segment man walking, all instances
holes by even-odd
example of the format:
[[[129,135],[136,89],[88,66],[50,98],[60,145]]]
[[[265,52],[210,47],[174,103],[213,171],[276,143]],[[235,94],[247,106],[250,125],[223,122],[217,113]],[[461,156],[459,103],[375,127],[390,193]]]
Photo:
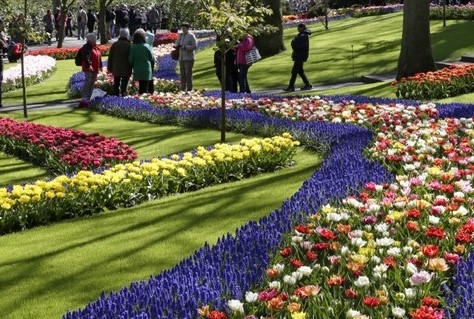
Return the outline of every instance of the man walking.
[[[80,5],[79,10],[77,16],[77,20],[78,36],[78,40],[80,39],[84,40],[85,38],[85,30],[87,22],[87,14],[82,5],[81,7]]]
[[[297,25],[298,33],[292,41],[291,44],[293,50],[292,57],[294,62],[292,70],[292,74],[290,79],[289,86],[283,91],[290,92],[295,92],[295,82],[298,74],[302,78],[304,85],[300,90],[310,90],[312,86],[307,77],[304,71],[303,64],[307,61],[309,54],[309,35],[312,33],[306,27],[306,25],[301,23]]]

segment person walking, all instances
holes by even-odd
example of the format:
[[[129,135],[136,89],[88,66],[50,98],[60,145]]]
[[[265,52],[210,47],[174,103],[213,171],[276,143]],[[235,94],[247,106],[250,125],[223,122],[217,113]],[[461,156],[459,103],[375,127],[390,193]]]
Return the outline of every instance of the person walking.
[[[72,23],[73,15],[71,11],[69,9],[67,13],[66,22],[65,35],[71,37],[73,37],[72,27]]]
[[[97,75],[102,68],[102,59],[100,50],[97,44],[97,37],[95,33],[88,33],[86,36],[86,43],[82,48],[82,70],[85,74],[85,81],[82,92],[82,100],[80,105],[88,106],[93,91],[94,85],[97,79]]]
[[[88,31],[89,33],[93,33],[95,28],[95,25],[97,21],[97,17],[95,13],[94,13],[92,9],[89,9],[87,15],[87,23]]]
[[[251,65],[248,65],[246,61],[246,53],[250,51],[254,46],[254,39],[251,35],[247,33],[243,37],[240,43],[238,43],[237,48],[236,59],[236,63],[238,67],[239,75],[239,83],[240,93],[252,93],[249,86],[247,77],[249,69]]]
[[[193,90],[193,67],[195,59],[195,52],[197,48],[197,41],[195,35],[189,31],[190,29],[190,24],[186,22],[181,24],[182,32],[179,36],[175,44],[175,48],[179,50],[179,63],[180,69],[181,91],[189,91]]]
[[[3,31],[0,35],[0,108],[4,107],[3,106],[2,101],[2,92],[3,74],[4,63],[3,60],[4,52],[8,49],[8,45],[3,33]]]
[[[291,44],[293,50],[292,54],[292,58],[294,62],[292,70],[291,76],[288,87],[283,91],[290,92],[295,92],[295,82],[298,74],[304,82],[304,86],[300,90],[310,90],[312,86],[307,77],[304,70],[303,65],[307,61],[309,54],[309,35],[312,33],[306,27],[306,25],[301,23],[297,27],[298,33],[292,41]]]
[[[80,5],[79,10],[77,16],[77,20],[78,36],[77,40],[81,39],[84,40],[85,38],[85,29],[88,22],[87,19],[87,14],[82,5],[81,7]]]
[[[129,58],[129,62],[132,66],[133,70],[133,79],[139,82],[139,94],[150,93],[148,94],[153,94],[154,90],[153,79],[153,71],[155,63],[155,57],[152,48],[146,42],[146,36],[145,32],[141,27],[134,32],[133,39],[133,43],[130,49]]]
[[[156,34],[156,31],[161,28],[161,19],[162,19],[160,7],[157,5],[155,5],[151,7],[151,8],[148,12],[147,17],[148,15],[148,19],[149,29],[154,33],[152,34]]]
[[[118,40],[112,44],[109,54],[107,67],[109,72],[113,74],[114,77],[113,94],[117,96],[119,95],[123,96],[127,96],[127,88],[132,71],[132,66],[129,61],[129,59],[131,44],[129,39],[130,37],[129,28],[124,28],[120,30]]]
[[[51,45],[52,43],[52,36],[54,29],[54,17],[51,12],[52,11],[48,9],[46,13],[43,17],[43,22],[45,27],[45,31],[48,35],[48,45]]]

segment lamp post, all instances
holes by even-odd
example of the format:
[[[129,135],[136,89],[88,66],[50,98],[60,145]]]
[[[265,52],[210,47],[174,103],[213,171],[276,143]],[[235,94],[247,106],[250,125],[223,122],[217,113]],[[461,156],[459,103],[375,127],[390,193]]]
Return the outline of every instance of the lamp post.
[[[22,76],[23,110],[23,114],[26,119],[27,115],[27,111],[26,90],[25,71],[24,66],[25,46],[26,28],[27,6],[27,0],[24,0],[24,15],[22,19],[20,17],[19,22],[21,37],[22,52],[21,53],[21,72]]]

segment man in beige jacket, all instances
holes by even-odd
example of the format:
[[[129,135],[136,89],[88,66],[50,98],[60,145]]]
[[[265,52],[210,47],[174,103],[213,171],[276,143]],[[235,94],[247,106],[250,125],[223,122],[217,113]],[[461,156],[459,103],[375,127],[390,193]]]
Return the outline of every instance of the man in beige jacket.
[[[193,76],[192,71],[194,63],[195,57],[195,52],[197,47],[197,43],[195,35],[189,31],[190,27],[189,23],[184,22],[181,26],[182,32],[178,38],[175,46],[179,51],[180,79],[181,77],[181,91],[189,91],[193,90]]]

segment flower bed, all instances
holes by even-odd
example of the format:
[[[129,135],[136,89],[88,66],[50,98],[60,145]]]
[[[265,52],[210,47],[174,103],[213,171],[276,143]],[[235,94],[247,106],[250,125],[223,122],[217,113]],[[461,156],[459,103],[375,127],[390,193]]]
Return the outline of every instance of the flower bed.
[[[40,82],[44,80],[50,76],[56,69],[56,60],[50,57],[46,56],[37,56],[33,57],[27,56],[24,58],[25,68],[25,82],[27,86],[35,84]],[[17,65],[4,71],[3,72],[2,92],[6,92],[14,90],[22,87],[21,72],[21,64]]]
[[[57,60],[74,59],[76,55],[79,48],[44,48],[40,49],[35,49],[27,51],[28,56],[48,56],[52,57]],[[109,55],[110,45],[99,45],[99,48],[103,56]]]
[[[196,151],[149,161],[120,164],[93,172],[89,171],[82,171],[71,177],[61,175],[50,181],[38,181],[33,184],[15,186],[10,189],[0,187],[0,234],[21,230],[48,223],[52,221],[97,213],[107,209],[132,206],[144,201],[170,194],[194,190],[211,185],[244,178],[262,172],[266,172],[290,165],[298,142],[294,141],[289,134],[263,139],[244,139],[237,145],[217,144],[211,149],[199,147]]]
[[[474,20],[474,5],[469,4],[467,5],[449,5],[445,7],[445,15],[443,13],[443,6],[437,5],[432,5],[430,8],[430,20],[443,20],[445,18],[449,20]]]
[[[5,152],[33,162],[55,173],[70,173],[81,169],[86,170],[114,164],[125,161],[130,161],[138,157],[136,152],[129,146],[114,138],[107,138],[98,134],[87,134],[82,131],[66,129],[26,122],[18,122],[8,118],[0,118],[0,149]]]
[[[381,15],[388,14],[403,10],[403,5],[401,4],[395,4],[397,5],[379,6],[374,6],[366,7],[355,9],[352,13],[352,17],[357,18],[369,16]]]
[[[472,269],[472,258],[464,262],[459,251],[449,250],[456,237],[437,238],[440,230],[428,227],[443,227],[444,232],[457,228],[469,233],[469,216],[452,204],[462,205],[460,194],[447,193],[446,216],[434,214],[443,210],[435,206],[443,206],[436,192],[441,191],[425,187],[430,178],[440,178],[441,183],[453,182],[455,189],[464,183],[454,183],[456,178],[466,179],[471,175],[441,172],[450,168],[448,160],[432,170],[423,162],[434,154],[413,135],[415,145],[409,138],[420,123],[444,123],[432,117],[462,116],[469,117],[474,115],[473,106],[457,104],[439,107],[439,112],[430,105],[406,107],[398,100],[341,97],[325,104],[334,106],[333,112],[322,117],[330,122],[341,116],[340,106],[351,105],[343,117],[347,120],[368,126],[383,134],[395,134],[391,145],[385,136],[379,134],[373,152],[388,145],[386,156],[398,151],[416,152],[420,164],[410,162],[414,156],[408,153],[402,156],[408,165],[388,165],[409,177],[395,181],[381,166],[364,158],[361,153],[371,139],[371,132],[348,124],[292,121],[267,117],[254,112],[234,109],[228,111],[231,129],[254,129],[264,133],[270,129],[286,129],[307,141],[313,139],[331,146],[321,169],[305,182],[301,189],[278,210],[257,222],[244,225],[235,236],[226,236],[213,247],[206,246],[172,269],[153,277],[147,282],[135,283],[119,292],[104,296],[81,311],[66,314],[64,318],[112,317],[119,314],[126,318],[149,315],[164,318],[197,318],[199,307],[210,304],[217,310],[212,313],[203,308],[201,313],[211,318],[244,317],[237,312],[241,309],[240,302],[228,299],[243,300],[248,290],[257,292],[266,289],[261,298],[276,297],[276,300],[242,305],[248,314],[250,306],[268,313],[268,307],[285,306],[283,310],[293,318],[311,318],[308,305],[320,304],[326,294],[340,295],[345,299],[335,299],[318,314],[333,318],[330,312],[352,307],[347,313],[338,313],[339,317],[366,318],[365,313],[376,314],[380,309],[383,314],[380,318],[395,317],[412,312],[412,318],[421,318],[425,313],[440,317],[444,311],[436,304],[446,305],[440,298],[443,291],[448,291],[447,306],[452,306],[457,314],[468,313],[469,304],[461,304],[458,300],[468,300],[472,294],[465,290],[450,291],[448,286],[440,284],[443,277],[448,278],[445,265],[457,269],[455,282],[463,283],[470,280],[463,271]],[[102,111],[139,120],[174,119],[185,124],[207,120],[208,125],[217,125],[219,110],[181,110],[157,108],[142,100],[112,100],[106,97],[98,106]],[[287,261],[284,271],[295,277],[299,287],[297,297],[290,298],[303,306],[292,305],[293,313],[289,314],[290,295],[284,292],[291,287],[282,274],[265,282],[276,288],[280,285],[278,293],[267,286],[256,286],[269,268],[269,274],[275,277],[281,266],[269,267],[270,254],[280,247],[282,237],[295,248],[305,253],[293,256],[315,268],[303,268],[296,262]],[[305,254],[314,245],[305,245],[305,237],[330,244],[326,251],[311,251],[321,256],[311,263]],[[452,152],[454,147],[450,120],[443,143],[436,145],[444,152]],[[407,243],[393,233],[394,229],[405,234],[415,231],[411,236],[424,248]],[[297,238],[293,241],[288,234],[295,223],[310,226],[298,228]],[[346,199],[343,205],[321,206],[329,202],[336,203],[350,193],[356,195]],[[414,176],[418,169],[428,170],[421,178],[422,185]],[[312,276],[322,280],[311,287],[307,280]],[[430,284],[437,288],[435,297],[427,293]],[[260,298],[260,294],[248,293],[250,302]],[[408,290],[390,291],[397,285],[408,286]],[[461,220],[450,224],[449,212],[457,212],[452,217]],[[397,274],[405,275],[401,281],[389,282]],[[439,245],[440,254],[434,260],[434,245]],[[348,240],[348,248],[338,244],[338,240]],[[342,284],[336,272],[347,274]],[[347,268],[347,257],[353,255],[351,268]],[[431,131],[423,131],[420,137],[429,138]],[[337,220],[330,224],[331,218],[338,218],[342,226],[337,229]],[[354,232],[353,240],[347,233],[348,225]],[[383,152],[377,152],[372,158],[386,157]],[[355,192],[359,185],[367,186],[361,193]],[[361,274],[357,276],[358,262],[362,263]],[[384,246],[391,238],[397,245]],[[295,112],[305,108],[301,105],[294,105]],[[388,268],[394,263],[409,266]],[[278,309],[272,309],[272,318],[279,314]],[[468,204],[470,192],[465,188],[465,196]],[[368,278],[373,286],[364,289]],[[332,263],[319,269],[316,264]],[[317,212],[313,220],[309,222],[308,216]],[[369,277],[379,272],[382,278]],[[374,258],[381,254],[392,258]],[[374,107],[359,104],[376,103]],[[367,121],[381,116],[380,121]],[[405,260],[407,255],[414,256],[411,260]],[[465,256],[470,244],[465,244]],[[468,125],[466,134],[472,131]],[[329,231],[337,237],[332,239]],[[362,233],[356,230],[362,226]]]
[[[391,84],[396,88],[396,96],[408,99],[429,100],[446,98],[468,93],[474,92],[474,65],[454,65],[434,72],[421,73],[405,78],[403,78],[399,81],[395,81]]]
[[[155,36],[153,44],[154,47],[161,45],[168,44],[174,44],[177,40],[179,35],[178,33],[170,32],[159,32],[161,33],[156,33]]]

